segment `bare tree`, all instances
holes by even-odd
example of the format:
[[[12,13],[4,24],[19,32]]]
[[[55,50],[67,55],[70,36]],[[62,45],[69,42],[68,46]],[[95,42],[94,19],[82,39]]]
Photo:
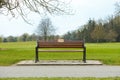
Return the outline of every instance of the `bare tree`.
[[[6,14],[6,15],[10,14],[14,17],[17,15],[21,15],[21,16],[25,21],[26,19],[26,17],[31,11],[36,13],[41,14],[47,12],[51,14],[66,13],[65,10],[66,7],[64,6],[66,6],[65,3],[60,0],[0,0],[0,13],[2,14]]]
[[[43,40],[47,41],[48,40],[48,36],[52,35],[53,33],[54,35],[55,30],[54,26],[52,24],[51,20],[49,18],[45,18],[44,20],[43,18],[37,28],[37,31],[36,31],[38,35],[39,36],[43,37]]]

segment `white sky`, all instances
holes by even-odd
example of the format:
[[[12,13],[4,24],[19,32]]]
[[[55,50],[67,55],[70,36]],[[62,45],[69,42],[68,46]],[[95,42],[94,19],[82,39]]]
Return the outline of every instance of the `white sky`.
[[[56,34],[60,34],[60,35],[72,30],[74,30],[78,28],[78,26],[84,25],[90,18],[93,19],[97,20],[100,19],[104,19],[113,14],[114,14],[115,9],[115,5],[116,1],[120,1],[118,0],[72,0],[72,2],[70,4],[73,10],[74,14],[75,15],[68,15],[50,16],[51,19],[53,24],[56,28]],[[8,16],[5,16],[1,14],[0,17],[0,36],[10,36],[8,35],[19,36],[23,34],[23,33],[27,33],[31,34],[34,33],[41,19],[41,16],[36,14],[32,14],[34,13],[30,14],[29,13],[29,17],[30,21],[34,24],[32,25],[30,25],[25,22],[19,17],[15,19],[13,17],[12,19],[7,17]]]

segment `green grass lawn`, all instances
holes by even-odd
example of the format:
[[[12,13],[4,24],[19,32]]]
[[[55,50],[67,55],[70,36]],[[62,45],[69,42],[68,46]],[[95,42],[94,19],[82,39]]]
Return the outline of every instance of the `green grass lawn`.
[[[24,60],[34,60],[35,54],[35,50],[36,42],[14,42],[12,43],[0,43],[0,66],[6,66],[14,64],[19,61]],[[88,43],[86,44],[87,52],[87,61],[88,59],[91,60],[99,60],[103,62],[104,64],[111,65],[120,65],[120,43]],[[43,60],[77,60],[82,59],[82,53],[76,52],[72,53],[74,52],[69,53],[71,52],[66,53],[68,52],[57,53],[59,52],[54,52],[48,53],[50,52],[39,53],[39,58]]]

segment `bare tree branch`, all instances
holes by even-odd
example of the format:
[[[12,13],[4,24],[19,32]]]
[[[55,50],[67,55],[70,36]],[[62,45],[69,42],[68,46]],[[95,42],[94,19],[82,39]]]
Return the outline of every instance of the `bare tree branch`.
[[[14,17],[18,16],[19,15],[26,21],[27,21],[26,17],[29,12],[34,12],[40,14],[45,13],[54,14],[58,14],[56,15],[64,13],[69,13],[65,11],[66,6],[65,3],[59,0],[0,0],[0,13],[8,15],[9,14],[10,14]]]

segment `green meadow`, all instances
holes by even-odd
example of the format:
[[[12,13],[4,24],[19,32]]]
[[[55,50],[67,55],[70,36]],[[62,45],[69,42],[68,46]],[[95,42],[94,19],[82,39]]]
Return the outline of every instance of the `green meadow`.
[[[16,63],[23,60],[34,60],[35,56],[35,50],[36,42],[10,42],[6,43],[0,43],[0,66],[8,66]],[[108,65],[120,65],[120,43],[86,43],[85,46],[86,44],[87,52],[87,60],[99,60],[105,64]],[[73,52],[75,53],[71,52],[72,53],[68,52],[42,52],[44,53],[39,53],[39,59],[44,60],[78,60],[82,59],[82,53],[78,52]]]

